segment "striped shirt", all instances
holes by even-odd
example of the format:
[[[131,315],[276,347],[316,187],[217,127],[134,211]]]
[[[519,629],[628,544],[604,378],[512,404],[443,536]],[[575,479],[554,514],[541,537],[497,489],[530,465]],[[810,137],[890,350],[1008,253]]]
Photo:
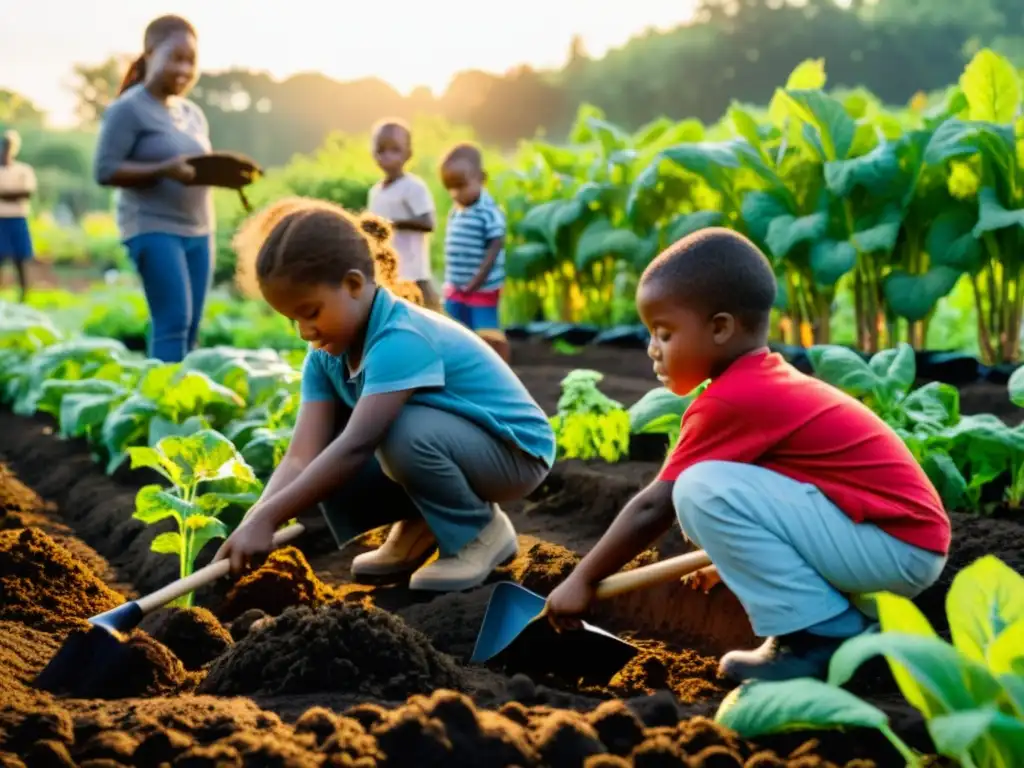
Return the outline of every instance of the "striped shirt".
[[[471,282],[476,275],[484,259],[488,243],[497,238],[503,238],[506,233],[506,221],[504,213],[487,191],[483,190],[478,200],[472,205],[467,207],[453,206],[449,212],[445,242],[445,282],[456,288],[462,288]],[[501,288],[505,278],[504,261],[504,248],[501,249],[486,280],[480,287],[479,291],[493,291]]]

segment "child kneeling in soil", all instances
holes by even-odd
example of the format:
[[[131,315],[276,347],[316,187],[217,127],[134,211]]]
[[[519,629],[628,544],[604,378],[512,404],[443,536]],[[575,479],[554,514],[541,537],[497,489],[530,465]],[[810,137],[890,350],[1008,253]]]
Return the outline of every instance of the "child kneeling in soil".
[[[238,570],[250,555],[270,550],[272,534],[283,523],[319,503],[333,499],[338,516],[326,515],[339,545],[353,534],[371,529],[373,516],[391,514],[387,522],[398,519],[381,547],[352,561],[355,576],[388,576],[413,572],[437,547],[440,558],[412,573],[410,589],[442,591],[467,589],[483,583],[497,565],[517,554],[517,537],[510,520],[496,504],[521,499],[539,486],[549,472],[555,456],[555,439],[548,418],[513,372],[483,340],[451,319],[399,298],[375,278],[375,259],[383,282],[395,273],[395,256],[387,244],[391,230],[377,217],[356,218],[332,203],[292,198],[272,205],[249,221],[236,238],[241,271],[249,270],[262,296],[279,313],[296,323],[301,337],[311,345],[303,367],[300,408],[291,444],[259,501],[217,554]],[[413,518],[393,514],[404,494]],[[348,536],[337,534],[338,526],[348,528]],[[339,501],[337,491],[351,491]]]
[[[708,589],[720,578],[742,604],[757,635],[768,639],[757,650],[732,650],[721,659],[719,672],[735,680],[825,677],[831,655],[845,639],[873,628],[873,622],[853,604],[873,613],[863,594],[884,590],[912,598],[936,581],[945,565],[951,536],[949,521],[936,490],[900,438],[866,406],[830,385],[800,373],[767,347],[767,330],[777,287],[770,263],[750,241],[726,229],[710,228],[683,239],[658,256],[644,272],[637,290],[638,311],[651,335],[648,351],[657,377],[672,392],[683,396],[707,379],[712,381],[684,415],[680,439],[655,480],[628,503],[607,532],[547,601],[548,615],[556,626],[575,626],[594,598],[594,585],[626,564],[668,530],[675,516],[688,539],[706,552],[714,565],[690,579]]]

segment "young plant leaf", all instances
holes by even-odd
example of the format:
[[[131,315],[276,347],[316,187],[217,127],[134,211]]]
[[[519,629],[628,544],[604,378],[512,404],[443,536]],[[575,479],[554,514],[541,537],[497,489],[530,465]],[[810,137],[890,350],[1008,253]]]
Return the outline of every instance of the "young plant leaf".
[[[850,639],[839,648],[831,660],[828,681],[832,685],[840,686],[849,681],[857,669],[870,658],[881,655],[885,656],[895,674],[898,665],[907,672],[896,677],[904,697],[927,718],[986,705],[998,698],[1001,688],[985,667],[960,655],[952,646],[934,637],[924,637],[907,633],[883,631],[879,634],[862,635]]]
[[[1024,722],[1001,712],[994,708],[987,708],[957,712],[937,717],[928,721],[927,726],[938,753],[956,759],[965,765],[1016,767],[1024,757]],[[980,760],[974,759],[974,752],[980,752],[986,757]]]
[[[946,598],[946,607],[953,643],[958,651],[968,658],[981,663],[987,663],[990,645],[1010,626],[1024,620],[1024,577],[993,555],[985,555],[959,572],[953,580]],[[1024,646],[1020,652],[1024,654]]]

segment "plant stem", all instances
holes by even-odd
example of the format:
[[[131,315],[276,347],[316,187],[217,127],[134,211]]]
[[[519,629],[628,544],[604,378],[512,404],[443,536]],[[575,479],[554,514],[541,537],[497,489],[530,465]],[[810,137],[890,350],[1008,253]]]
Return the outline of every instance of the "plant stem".
[[[888,724],[879,726],[880,731],[901,755],[909,768],[917,768],[922,765],[919,755],[892,731]]]

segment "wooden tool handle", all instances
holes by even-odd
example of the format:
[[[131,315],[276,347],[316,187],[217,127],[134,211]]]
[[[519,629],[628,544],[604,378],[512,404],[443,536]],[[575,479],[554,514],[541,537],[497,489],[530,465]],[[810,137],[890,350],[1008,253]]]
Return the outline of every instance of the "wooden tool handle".
[[[703,550],[699,550],[607,577],[596,585],[596,598],[605,599],[661,583],[679,579],[711,564],[711,560]]]
[[[162,606],[198,588],[209,584],[226,575],[230,569],[230,563],[227,558],[209,564],[186,577],[173,582],[150,594],[140,598],[136,602],[144,614]],[[278,548],[297,538],[305,530],[303,525],[296,523],[277,531],[272,538],[273,549]]]

